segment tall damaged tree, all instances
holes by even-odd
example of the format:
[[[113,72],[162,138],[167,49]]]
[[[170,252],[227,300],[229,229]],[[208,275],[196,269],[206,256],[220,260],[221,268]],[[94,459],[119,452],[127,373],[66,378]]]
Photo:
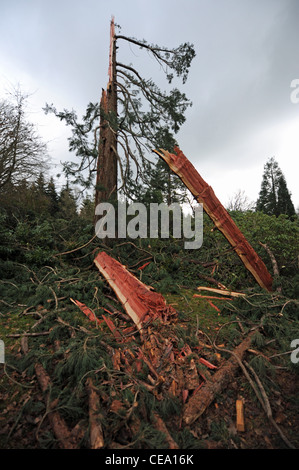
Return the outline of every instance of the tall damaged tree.
[[[145,164],[154,165],[152,147],[168,147],[160,136],[166,135],[169,142],[169,137],[177,133],[185,120],[184,114],[191,102],[176,87],[168,93],[162,92],[152,79],[143,78],[137,68],[122,62],[118,58],[119,43],[123,42],[147,52],[153,57],[166,75],[169,85],[175,76],[186,82],[190,66],[195,54],[193,44],[185,43],[172,49],[156,45],[115,33],[116,26],[112,18],[110,30],[109,79],[107,89],[102,91],[101,104],[89,103],[82,123],[79,123],[75,111],[66,111],[58,112],[53,105],[46,105],[45,112],[51,112],[72,128],[72,136],[69,140],[69,149],[79,157],[79,163],[69,162],[64,165],[64,171],[75,182],[80,184],[83,189],[94,187],[96,179],[95,203],[116,199],[116,195],[122,190],[131,199],[133,185],[130,185],[130,194],[127,189],[132,177],[141,181],[148,168]]]
[[[109,80],[107,90],[102,89],[102,94],[100,106],[101,115],[100,118],[100,132],[98,153],[97,166],[95,197],[95,207],[101,202],[110,200],[114,202],[117,197],[118,167],[117,138],[117,99],[116,76],[116,45],[114,20],[112,19],[110,29],[109,72]],[[98,215],[95,215],[95,224],[98,219]]]

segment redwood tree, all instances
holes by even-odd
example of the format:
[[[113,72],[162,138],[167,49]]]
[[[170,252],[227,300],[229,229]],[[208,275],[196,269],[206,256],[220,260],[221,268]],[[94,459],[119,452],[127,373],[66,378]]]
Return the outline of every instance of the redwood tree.
[[[126,182],[130,174],[142,179],[145,162],[154,165],[152,150],[155,146],[156,135],[162,132],[177,133],[185,119],[184,113],[191,103],[176,87],[168,93],[162,92],[152,79],[147,79],[132,65],[119,62],[117,52],[124,41],[147,52],[156,60],[165,74],[169,85],[175,76],[181,78],[184,84],[187,80],[189,69],[195,54],[193,44],[185,43],[173,49],[156,45],[115,33],[115,25],[112,19],[110,32],[109,79],[107,89],[102,91],[101,103],[90,103],[80,124],[75,111],[64,110],[59,113],[53,105],[46,105],[45,112],[52,112],[72,128],[72,135],[69,141],[69,149],[76,152],[80,162],[69,162],[64,165],[64,172],[84,188],[93,187],[96,173],[96,202],[113,198],[120,189],[126,192]],[[122,184],[118,187],[118,174]]]

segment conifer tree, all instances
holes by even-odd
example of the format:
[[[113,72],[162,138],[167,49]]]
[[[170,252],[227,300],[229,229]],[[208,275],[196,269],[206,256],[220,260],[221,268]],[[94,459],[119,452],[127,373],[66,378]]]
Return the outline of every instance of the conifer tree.
[[[59,207],[59,198],[56,189],[54,179],[55,178],[51,177],[48,183],[45,191],[48,198],[50,202],[49,209],[49,211],[50,215],[54,216],[57,212]]]
[[[264,170],[259,197],[256,204],[256,210],[271,215],[279,216],[281,214],[285,214],[291,217],[295,215],[295,210],[291,199],[291,195],[288,190],[285,178],[277,162],[273,156],[265,163]]]
[[[23,95],[19,90],[15,90],[13,99],[9,100],[0,99],[0,191],[5,191],[5,187],[11,184],[17,184],[25,178],[31,181],[36,178],[41,170],[46,170],[48,157],[46,144],[44,144],[38,135],[35,126],[27,120],[25,112],[25,107],[27,96]]]
[[[59,209],[59,216],[64,219],[66,220],[70,220],[75,217],[76,217],[77,213],[77,207],[75,198],[71,190],[68,185],[60,191],[62,192],[60,193],[58,205]]]
[[[190,66],[195,54],[193,45],[188,43],[182,44],[175,48],[162,47],[119,34],[115,34],[113,25],[112,43],[113,47],[110,52],[110,58],[109,73],[110,79],[107,92],[109,102],[109,94],[113,93],[114,111],[107,110],[103,104],[90,102],[80,124],[75,111],[64,110],[60,112],[52,105],[46,105],[45,112],[50,112],[54,114],[72,128],[72,136],[69,140],[69,151],[74,151],[79,158],[79,164],[73,161],[65,164],[64,169],[66,175],[72,177],[74,182],[88,188],[95,183],[95,174],[100,172],[97,164],[99,147],[103,139],[100,139],[100,118],[117,138],[113,146],[109,144],[109,149],[113,154],[118,167],[121,184],[117,189],[125,190],[130,174],[138,178],[145,176],[148,168],[146,163],[153,164],[153,158],[148,157],[155,146],[156,137],[166,127],[176,134],[185,120],[184,112],[191,104],[187,97],[176,88],[167,93],[160,90],[153,80],[144,78],[141,71],[136,69],[132,64],[121,63],[116,54],[117,49],[121,47],[121,43],[125,42],[146,52],[155,59],[166,76],[167,82],[171,84],[175,76],[186,82]],[[110,194],[115,190],[113,182],[111,188],[107,188],[104,181],[100,181],[101,188],[96,189]]]

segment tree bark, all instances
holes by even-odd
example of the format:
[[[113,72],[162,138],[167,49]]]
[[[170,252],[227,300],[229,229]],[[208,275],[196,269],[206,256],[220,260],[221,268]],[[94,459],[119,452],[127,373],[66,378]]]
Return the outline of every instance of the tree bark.
[[[118,176],[117,143],[117,102],[116,79],[116,40],[114,28],[114,20],[112,18],[110,32],[109,70],[109,80],[107,90],[102,90],[101,104],[100,133],[100,137],[98,154],[96,183],[95,206],[102,202],[115,202],[117,198],[117,180]],[[100,216],[95,215],[94,224],[100,219]]]
[[[229,242],[246,267],[254,277],[260,286],[268,291],[272,291],[272,278],[265,265],[231,218],[229,214],[215,195],[213,190],[203,179],[191,163],[179,148],[175,148],[176,155],[162,149],[153,151],[159,155],[180,178],[193,195],[198,202],[202,204],[205,211]]]

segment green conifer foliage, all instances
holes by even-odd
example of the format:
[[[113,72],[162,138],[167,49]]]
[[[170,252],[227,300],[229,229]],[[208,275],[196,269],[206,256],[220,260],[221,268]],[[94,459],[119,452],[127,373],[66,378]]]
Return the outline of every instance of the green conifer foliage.
[[[274,157],[271,157],[264,166],[264,172],[259,195],[256,206],[256,210],[271,215],[279,216],[281,214],[285,214],[291,217],[295,215],[295,210],[291,200],[291,196],[288,190],[285,178],[277,162]]]

